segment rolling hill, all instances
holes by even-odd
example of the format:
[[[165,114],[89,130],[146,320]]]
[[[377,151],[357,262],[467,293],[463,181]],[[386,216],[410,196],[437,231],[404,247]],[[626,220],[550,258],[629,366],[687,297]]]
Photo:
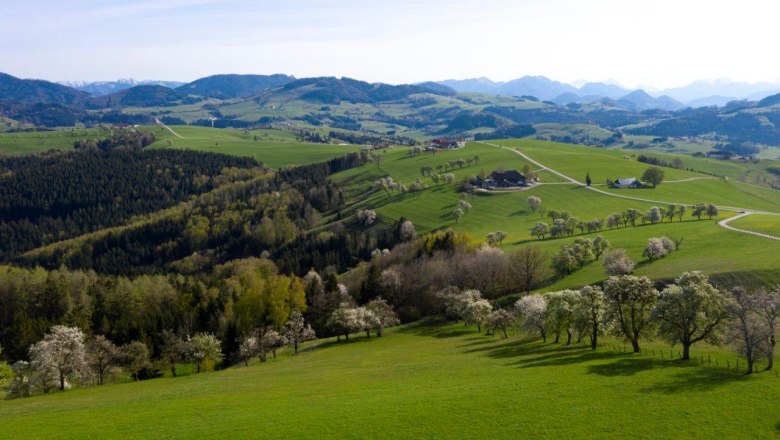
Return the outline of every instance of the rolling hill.
[[[66,86],[43,80],[21,79],[4,73],[0,73],[0,100],[18,101],[28,103],[74,104],[80,103],[86,100],[90,95],[84,92]]]
[[[87,106],[93,109],[115,108],[128,107],[147,107],[170,106],[177,104],[190,104],[199,100],[197,99],[187,99],[187,96],[180,93],[173,89],[164,86],[156,85],[139,85],[113,93],[89,99]]]
[[[199,79],[176,88],[180,93],[196,95],[213,98],[221,99],[240,98],[258,94],[266,90],[284,85],[295,80],[295,78],[291,76],[279,74],[269,75],[250,75],[225,74],[221,75],[215,75]]]

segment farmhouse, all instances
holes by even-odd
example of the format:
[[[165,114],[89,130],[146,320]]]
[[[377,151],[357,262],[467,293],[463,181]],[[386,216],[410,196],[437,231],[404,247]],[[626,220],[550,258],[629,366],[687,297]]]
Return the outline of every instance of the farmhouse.
[[[641,188],[642,186],[641,182],[636,179],[637,178],[620,178],[615,181],[612,186],[614,188]]]
[[[478,180],[478,185],[484,189],[503,188],[522,187],[527,186],[526,177],[521,173],[515,170],[511,170],[507,171],[493,171],[489,177],[484,179],[480,178]]]
[[[440,138],[432,139],[432,147],[439,149],[456,149],[465,146],[465,141],[462,139],[457,140],[453,139]]]

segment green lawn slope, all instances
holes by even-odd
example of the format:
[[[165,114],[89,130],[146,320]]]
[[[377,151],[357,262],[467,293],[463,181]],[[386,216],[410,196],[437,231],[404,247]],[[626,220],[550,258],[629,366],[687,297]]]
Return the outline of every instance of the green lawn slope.
[[[163,127],[155,126],[146,126],[141,129],[154,132],[157,139],[150,148],[179,148],[246,156],[250,156],[270,167],[276,168],[285,166],[325,161],[360,149],[360,146],[347,146],[324,144],[303,143],[296,141],[293,134],[281,130],[263,129],[248,131],[191,126],[174,126],[170,127],[179,137]]]
[[[761,373],[748,377],[735,371],[736,358],[730,353],[701,346],[691,352],[696,361],[686,364],[668,358],[678,352],[662,344],[645,344],[643,355],[622,354],[622,344],[609,340],[596,352],[579,345],[546,344],[512,335],[507,339],[481,335],[459,323],[442,326],[421,325],[395,329],[382,338],[353,337],[350,343],[322,342],[301,354],[263,364],[177,378],[81,389],[14,401],[0,401],[0,437],[17,439],[166,438],[341,438],[350,439],[467,438],[482,439],[553,438],[591,439],[660,438],[774,438],[780,426],[780,381],[774,373]]]

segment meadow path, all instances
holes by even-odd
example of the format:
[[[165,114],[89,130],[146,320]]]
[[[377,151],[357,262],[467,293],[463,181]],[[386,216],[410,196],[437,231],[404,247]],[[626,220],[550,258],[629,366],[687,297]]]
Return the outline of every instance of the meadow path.
[[[175,131],[168,126],[161,122],[159,119],[155,118],[155,122],[166,129],[175,136],[179,138],[184,139],[184,137],[175,132]]]
[[[753,212],[744,212],[736,216],[725,219],[718,222],[719,226],[734,231],[748,234],[753,235],[764,238],[776,240],[780,241],[780,237],[748,230],[737,228],[729,225],[730,222],[750,215],[755,213]]]
[[[649,199],[618,194],[596,188],[592,186],[587,186],[582,182],[548,167],[533,159],[519,150],[486,142],[480,142],[482,144],[511,151],[543,170],[550,172],[573,184],[579,185],[591,190],[608,196],[644,202],[660,204],[672,204],[673,202]],[[780,215],[774,212],[750,210],[746,208],[723,206],[717,206],[720,210],[739,213],[739,215],[719,221],[718,225],[726,229],[759,237],[776,240],[780,240],[779,237],[733,227],[729,225],[730,221],[753,214]],[[700,179],[696,177],[675,182]],[[691,204],[675,203],[691,207]]]

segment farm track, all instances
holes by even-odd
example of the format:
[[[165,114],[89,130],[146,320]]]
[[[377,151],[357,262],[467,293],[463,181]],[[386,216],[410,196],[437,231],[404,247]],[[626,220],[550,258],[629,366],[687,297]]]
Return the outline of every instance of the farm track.
[[[753,212],[744,212],[736,216],[725,219],[718,222],[719,226],[720,226],[726,229],[734,231],[752,235],[764,238],[776,240],[780,241],[780,237],[775,236],[754,231],[747,230],[734,227],[729,225],[730,222],[738,219],[743,218],[749,215],[754,214]]]
[[[543,170],[550,172],[573,184],[577,184],[588,189],[608,196],[644,202],[660,204],[679,204],[691,207],[691,204],[648,199],[613,193],[596,188],[592,186],[587,186],[583,183],[554,169],[548,167],[533,159],[524,153],[516,149],[505,147],[499,145],[486,142],[480,142],[482,144],[511,151]],[[780,213],[765,211],[753,210],[745,208],[725,206],[717,206],[720,210],[739,213],[739,215],[719,221],[718,225],[725,229],[737,232],[756,236],[767,239],[780,240],[780,238],[770,235],[738,228],[729,225],[730,221],[753,214],[780,215]],[[672,182],[681,182],[702,179],[708,179],[708,177],[695,178],[684,179]]]
[[[155,122],[166,129],[175,136],[182,139],[186,139],[185,138],[177,133],[172,129],[168,126],[161,122],[159,119],[155,118]]]

